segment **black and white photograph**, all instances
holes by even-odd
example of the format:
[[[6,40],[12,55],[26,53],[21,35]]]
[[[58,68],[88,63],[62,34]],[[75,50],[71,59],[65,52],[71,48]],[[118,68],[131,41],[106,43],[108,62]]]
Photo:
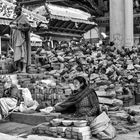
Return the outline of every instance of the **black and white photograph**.
[[[0,0],[0,140],[140,140],[140,0]]]

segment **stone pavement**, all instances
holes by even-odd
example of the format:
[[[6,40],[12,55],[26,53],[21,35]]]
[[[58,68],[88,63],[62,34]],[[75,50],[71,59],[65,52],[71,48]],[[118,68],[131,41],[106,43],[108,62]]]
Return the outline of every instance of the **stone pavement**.
[[[0,132],[3,133],[15,136],[25,136],[31,134],[31,131],[33,126],[31,125],[24,124],[13,122],[7,122],[3,123],[0,123]]]
[[[40,113],[34,113],[28,114],[16,112],[17,113],[12,113],[12,115],[10,117],[10,121],[14,121],[12,122],[10,122],[0,123],[0,140],[57,140],[65,140],[67,139],[59,138],[55,138],[44,136],[32,135],[31,133],[32,127],[33,127],[38,124],[41,123],[51,120],[55,115],[56,118],[56,113],[54,116],[54,114],[50,116],[51,115],[44,115]],[[138,132],[139,131],[134,131],[136,132],[131,132],[127,134],[121,134],[117,135],[117,137],[113,139],[115,140],[140,140],[140,136]],[[140,114],[140,106],[131,106],[130,109],[134,110]],[[92,138],[92,140],[97,140],[96,138]],[[140,132],[140,127],[139,130]]]
[[[31,130],[33,126],[25,124],[18,123],[12,122],[7,122],[5,123],[0,123],[0,140],[68,140],[66,139],[60,138],[56,138],[45,136],[32,135],[31,132]],[[117,135],[117,137],[113,139],[116,140],[140,140],[140,135],[138,134],[138,130],[137,132],[132,132],[127,134],[123,134]],[[97,140],[96,138],[92,138],[92,140]]]
[[[0,140],[66,140],[68,139],[58,138],[54,138],[46,136],[40,136],[34,135],[30,135],[26,138],[22,138],[18,136],[13,136],[6,134],[0,133]],[[132,133],[134,134],[129,134],[121,135],[117,136],[114,140],[140,140],[140,136],[137,135],[137,133]],[[98,140],[96,138],[92,138],[94,139],[90,139],[93,140]]]
[[[13,136],[1,133],[0,134],[0,140],[67,140],[65,139],[59,138],[55,138],[44,136],[31,135],[26,138],[22,138],[18,136]]]

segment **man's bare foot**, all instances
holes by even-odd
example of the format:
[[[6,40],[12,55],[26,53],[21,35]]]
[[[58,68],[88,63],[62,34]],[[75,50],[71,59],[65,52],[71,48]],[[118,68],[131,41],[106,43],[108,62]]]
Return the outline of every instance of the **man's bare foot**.
[[[23,68],[21,72],[24,73],[26,73],[26,64],[23,64]]]

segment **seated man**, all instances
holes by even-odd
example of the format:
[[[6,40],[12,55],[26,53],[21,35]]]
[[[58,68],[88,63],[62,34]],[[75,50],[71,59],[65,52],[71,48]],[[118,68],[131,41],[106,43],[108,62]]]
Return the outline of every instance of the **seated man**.
[[[0,98],[0,119],[4,118],[8,115],[9,111],[10,111],[16,108],[19,100],[20,98],[20,92],[17,87],[16,85],[12,84],[12,81],[8,79],[5,83],[4,86],[4,93],[2,98]]]
[[[43,64],[44,66],[47,60],[46,56],[46,52],[44,48],[45,47],[40,47],[42,48],[38,48],[35,55],[36,63],[41,65],[42,66]]]

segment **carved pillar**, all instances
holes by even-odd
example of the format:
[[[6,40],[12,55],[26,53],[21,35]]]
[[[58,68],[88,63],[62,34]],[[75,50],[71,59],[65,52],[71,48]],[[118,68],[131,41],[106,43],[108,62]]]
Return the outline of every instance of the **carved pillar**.
[[[120,46],[124,45],[124,39],[125,27],[124,6],[124,0],[110,0],[110,41],[114,41],[114,42],[116,46],[116,47],[120,47]]]
[[[131,48],[134,44],[134,37],[133,24],[134,26],[133,21],[133,0],[124,0],[125,2],[125,9],[124,7],[125,11],[125,47],[127,47]]]

